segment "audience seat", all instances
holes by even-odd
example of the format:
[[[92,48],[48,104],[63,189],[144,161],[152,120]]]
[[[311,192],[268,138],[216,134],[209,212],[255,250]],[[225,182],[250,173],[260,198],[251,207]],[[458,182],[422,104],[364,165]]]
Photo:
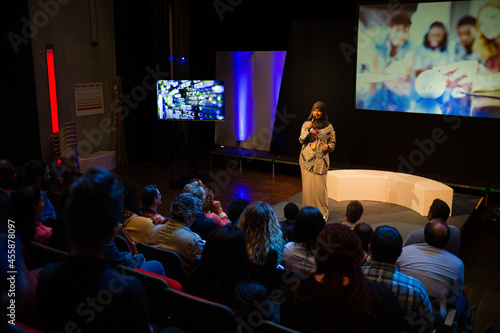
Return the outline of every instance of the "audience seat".
[[[471,288],[465,290],[463,299],[452,306],[448,306],[448,312],[445,319],[437,318],[435,320],[435,333],[473,333],[473,322],[476,309],[471,303],[473,292]],[[433,306],[433,313],[439,313],[439,303],[433,296],[428,296]]]
[[[181,283],[184,287],[187,280],[186,272],[184,266],[180,257],[176,252],[164,249],[158,248],[141,242],[137,244],[137,249],[139,253],[142,253],[147,260],[155,260],[160,262],[163,266],[165,270],[165,275],[170,278],[171,278]]]
[[[165,310],[165,300],[162,295],[162,291],[171,287],[166,280],[152,273],[140,270],[132,269],[121,265],[116,268],[122,274],[138,278],[143,284],[145,291],[147,303],[148,303],[149,317],[150,322],[160,326],[161,327],[167,327],[168,323],[168,319]]]
[[[26,261],[26,265],[30,271],[40,268],[50,263],[60,262],[64,260],[69,254],[66,252],[56,249],[31,241],[27,247],[26,251],[28,257]]]
[[[114,239],[115,244],[119,251],[121,252],[123,251],[128,252],[132,252],[132,251],[129,244],[126,239],[122,236],[118,235],[116,235]]]
[[[256,328],[254,332],[257,333],[299,333],[301,332],[286,327],[272,322],[267,320],[264,320],[260,326]]]
[[[169,317],[169,325],[181,328],[187,332],[239,333],[237,317],[233,310],[224,305],[193,296],[186,293],[177,291],[170,288],[164,290],[162,294],[168,307],[168,309],[165,315]]]

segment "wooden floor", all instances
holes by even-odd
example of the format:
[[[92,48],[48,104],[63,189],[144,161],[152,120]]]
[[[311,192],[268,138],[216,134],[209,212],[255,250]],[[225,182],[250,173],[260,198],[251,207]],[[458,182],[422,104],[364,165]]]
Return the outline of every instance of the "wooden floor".
[[[465,285],[474,290],[472,303],[477,309],[474,325],[474,332],[483,332],[491,326],[500,326],[500,221],[498,203],[490,200],[488,206],[481,209],[463,233],[463,246],[460,255],[465,265]],[[270,163],[256,161],[244,163],[241,175],[236,161],[226,157],[220,157],[212,158],[211,164],[208,156],[199,163],[199,177],[211,183],[217,191],[216,199],[221,201],[223,208],[228,206],[233,199],[244,198],[251,202],[261,200],[274,205],[300,192],[301,188],[300,172],[297,166],[277,166],[274,180]],[[119,168],[114,172],[120,180],[132,182],[139,191],[143,187],[148,184],[156,184],[162,194],[163,203],[159,209],[161,214],[168,216],[170,203],[174,197],[182,192],[182,186],[194,175],[189,175],[190,166],[183,162],[177,162],[170,166],[159,166],[151,164],[129,165],[123,168]]]

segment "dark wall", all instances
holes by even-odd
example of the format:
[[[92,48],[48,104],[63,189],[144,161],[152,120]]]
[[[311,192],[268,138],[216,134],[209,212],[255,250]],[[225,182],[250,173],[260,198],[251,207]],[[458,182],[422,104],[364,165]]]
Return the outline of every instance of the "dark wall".
[[[0,123],[0,159],[7,159],[16,165],[23,164],[28,160],[41,158],[37,110],[31,42],[29,36],[30,32],[22,18],[29,18],[27,1],[15,1],[8,4],[8,15],[4,15],[2,22],[2,45],[4,64],[2,71],[2,119]],[[15,46],[9,40],[9,35]]]

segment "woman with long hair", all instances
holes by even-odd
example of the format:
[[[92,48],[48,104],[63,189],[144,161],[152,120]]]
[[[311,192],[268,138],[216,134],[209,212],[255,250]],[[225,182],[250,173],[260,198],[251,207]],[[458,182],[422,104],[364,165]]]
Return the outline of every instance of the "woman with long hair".
[[[336,139],[335,132],[331,123],[329,122],[325,103],[319,101],[314,104],[310,113],[307,119],[302,126],[299,141],[302,145],[299,161],[301,170],[302,184],[302,206],[313,206],[318,208],[324,216],[326,222],[329,214],[328,207],[327,176],[330,162],[329,153],[333,151],[336,143]]]
[[[282,307],[282,324],[303,332],[400,332],[408,328],[408,323],[404,319],[404,314],[395,295],[389,289],[379,285],[372,285],[362,273],[360,262],[363,256],[360,240],[350,228],[340,223],[333,223],[327,225],[318,236],[315,254],[317,269],[307,274],[302,273],[293,278],[289,286],[286,299]]]
[[[310,271],[316,269],[316,265],[313,250],[316,243],[317,236],[325,226],[325,222],[321,213],[316,207],[306,206],[301,209],[298,213],[293,226],[292,241],[286,244],[283,253],[283,265],[286,270],[296,272],[300,270],[306,270]]]
[[[245,234],[243,230],[231,224],[229,224],[214,231],[208,236],[201,259],[197,267],[193,272],[186,287],[186,292],[227,306],[234,310],[237,316],[246,320],[251,313],[259,310],[254,303],[270,302],[266,288],[250,279],[251,271],[251,265],[245,243]],[[271,320],[275,317],[273,312],[264,317]]]
[[[276,266],[280,264],[282,259],[282,253],[284,242],[280,226],[275,212],[271,206],[265,202],[259,201],[253,203],[246,207],[242,214],[238,225],[245,233],[245,240],[248,253],[251,262],[265,265]]]

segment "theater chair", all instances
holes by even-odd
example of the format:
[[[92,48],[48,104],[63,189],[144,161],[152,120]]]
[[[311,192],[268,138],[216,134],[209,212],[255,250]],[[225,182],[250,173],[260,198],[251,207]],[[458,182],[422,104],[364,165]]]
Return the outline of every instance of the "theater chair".
[[[150,322],[160,326],[161,327],[167,327],[169,322],[166,312],[166,301],[162,294],[163,290],[173,288],[179,291],[183,290],[182,286],[177,281],[149,272],[139,269],[133,269],[120,265],[116,268],[121,274],[134,277],[140,280],[145,288],[146,298],[148,306]]]
[[[241,333],[238,328],[238,320],[235,313],[227,306],[200,298],[181,292],[169,288],[164,290],[162,294],[168,307],[167,312],[169,319],[169,325],[181,328],[187,332],[201,332],[224,333]]]
[[[50,263],[55,263],[63,261],[69,254],[67,252],[63,251],[31,241],[28,245],[26,251],[28,257],[26,261],[27,266],[30,271],[40,268]]]
[[[144,255],[147,260],[155,260],[159,262],[163,265],[165,272],[166,276],[175,280],[182,284],[184,286],[187,281],[187,277],[186,272],[184,266],[180,257],[176,252],[156,247],[141,242],[136,245],[138,252]]]
[[[457,302],[457,304],[448,306],[448,310],[447,315],[444,321],[438,319],[434,321],[435,325],[435,333],[473,333],[473,322],[476,309],[471,302],[472,301],[473,289],[468,289],[464,290],[462,301]],[[433,297],[429,296],[430,301],[433,306],[433,313],[439,313],[439,302],[437,301]]]
[[[122,252],[122,251],[127,252],[132,252],[132,251],[129,244],[126,239],[122,236],[118,235],[116,235],[114,239],[115,244],[119,251]]]
[[[272,322],[267,320],[264,320],[260,326],[256,328],[254,332],[257,333],[300,333],[300,332],[283,326]]]

